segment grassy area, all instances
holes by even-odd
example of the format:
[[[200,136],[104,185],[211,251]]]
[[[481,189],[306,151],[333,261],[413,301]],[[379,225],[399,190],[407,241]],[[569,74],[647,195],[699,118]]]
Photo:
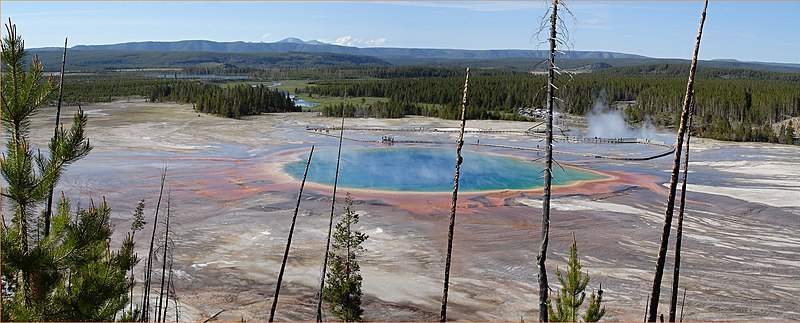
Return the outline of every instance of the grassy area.
[[[287,92],[291,94],[296,94],[295,91],[296,88],[302,88],[308,85],[312,81],[306,80],[283,80],[277,81],[272,83],[280,83],[280,85],[274,86],[272,88]]]

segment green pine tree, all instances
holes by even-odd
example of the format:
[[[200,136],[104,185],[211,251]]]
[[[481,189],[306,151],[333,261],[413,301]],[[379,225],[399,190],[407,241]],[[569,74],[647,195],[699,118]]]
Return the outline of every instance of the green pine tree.
[[[362,278],[360,274],[360,269],[356,255],[366,250],[361,245],[369,237],[353,228],[359,221],[359,215],[351,209],[353,201],[349,193],[346,197],[343,217],[337,224],[333,234],[332,249],[328,263],[329,268],[326,279],[326,286],[323,292],[324,300],[328,302],[330,311],[342,322],[357,322],[362,321],[363,310],[361,306],[361,293]]]
[[[3,220],[0,229],[0,242],[2,246],[2,269],[3,293],[0,303],[2,321],[111,321],[127,302],[127,291],[131,282],[125,275],[137,260],[133,253],[133,240],[129,238],[124,241],[119,251],[110,251],[110,210],[104,201],[98,206],[93,205],[87,210],[77,210],[73,217],[68,201],[63,196],[48,225],[41,213],[42,207],[66,166],[87,155],[92,150],[84,134],[87,118],[80,110],[73,118],[69,130],[59,129],[49,143],[49,154],[42,154],[30,146],[28,137],[30,118],[42,106],[48,103],[57,87],[53,81],[44,79],[42,65],[36,57],[26,69],[24,43],[16,32],[16,26],[9,20],[6,37],[1,41],[3,70],[0,101],[3,128],[7,134],[6,152],[0,161],[0,172],[6,184],[2,189],[2,197],[12,215],[10,226]]]
[[[557,278],[562,287],[560,292],[557,293],[553,299],[548,299],[547,304],[549,317],[549,321],[554,322],[576,322],[579,317],[579,311],[586,297],[585,289],[589,280],[589,274],[581,272],[581,265],[578,257],[577,242],[573,236],[566,273],[562,273],[558,268],[556,272]],[[602,285],[596,294],[594,290],[590,296],[589,304],[584,315],[581,317],[584,322],[595,322],[600,320],[605,313],[605,309],[602,305]],[[553,300],[555,304],[555,309],[553,306]]]

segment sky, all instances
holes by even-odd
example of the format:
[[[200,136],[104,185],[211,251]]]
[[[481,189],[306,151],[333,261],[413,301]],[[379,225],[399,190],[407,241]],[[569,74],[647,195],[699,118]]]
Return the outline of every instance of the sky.
[[[360,47],[453,48],[464,49],[548,49],[535,35],[549,5],[544,1],[372,1],[262,1],[124,1],[120,2],[22,1],[2,0],[0,4],[0,14],[5,25],[10,17],[29,48],[63,46],[64,38],[68,36],[70,46],[145,41],[207,40],[220,41],[274,42],[290,37]],[[703,5],[702,1],[576,1],[565,2],[573,15],[564,15],[571,50],[612,51],[662,58],[691,58]],[[800,1],[710,1],[700,51],[700,59],[729,59],[800,64]]]

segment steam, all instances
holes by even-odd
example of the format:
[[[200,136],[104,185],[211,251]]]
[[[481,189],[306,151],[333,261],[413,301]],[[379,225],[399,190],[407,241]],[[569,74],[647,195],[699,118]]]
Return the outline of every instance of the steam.
[[[612,138],[636,138],[653,140],[657,140],[662,138],[658,133],[649,116],[645,120],[643,124],[637,128],[630,128],[620,110],[612,109],[600,101],[596,101],[592,109],[587,117],[588,126],[587,137]]]

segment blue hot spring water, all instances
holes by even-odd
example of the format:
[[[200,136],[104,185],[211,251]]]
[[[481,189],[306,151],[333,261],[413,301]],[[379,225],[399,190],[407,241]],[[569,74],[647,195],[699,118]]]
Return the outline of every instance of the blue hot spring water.
[[[338,187],[392,191],[433,192],[447,192],[453,190],[453,175],[456,153],[454,149],[429,148],[379,148],[375,149],[343,149],[339,177]],[[484,154],[463,150],[463,161],[460,171],[459,191],[517,190],[534,189],[542,186],[543,178],[543,164],[512,157]],[[337,149],[316,150],[309,168],[308,181],[332,186],[335,173]],[[552,181],[556,185],[562,185],[577,181],[602,179],[603,175],[576,169],[555,167]],[[283,169],[298,179],[302,179],[307,153],[298,161],[286,164]]]

